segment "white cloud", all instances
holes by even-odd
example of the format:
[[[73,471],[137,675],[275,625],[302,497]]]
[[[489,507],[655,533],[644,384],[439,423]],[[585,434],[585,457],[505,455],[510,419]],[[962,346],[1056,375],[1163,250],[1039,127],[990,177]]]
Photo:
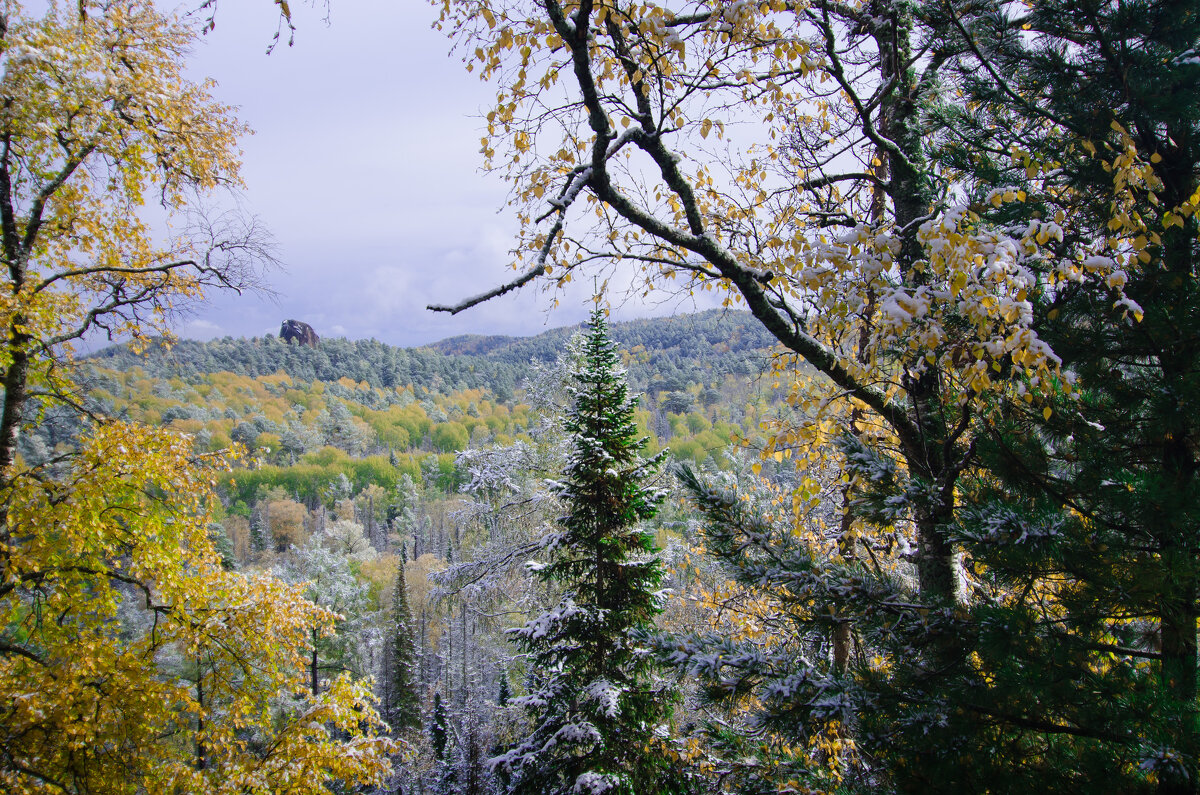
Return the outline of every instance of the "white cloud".
[[[223,327],[215,323],[205,319],[193,319],[182,326],[178,331],[179,335],[184,337],[205,340],[211,339],[225,335],[226,333]]]
[[[458,57],[448,57],[450,42],[430,27],[435,11],[423,2],[361,1],[333,4],[328,28],[314,8],[295,3],[299,29],[295,46],[280,45],[270,57],[262,53],[275,30],[274,6],[269,3],[222,3],[215,30],[195,51],[194,73],[217,78],[216,98],[233,105],[258,134],[243,140],[247,204],[274,233],[285,270],[269,277],[278,301],[256,296],[218,296],[195,311],[196,319],[178,329],[183,336],[254,335],[290,317],[307,322],[322,336],[374,337],[393,344],[416,345],[463,333],[522,335],[580,321],[590,308],[591,282],[578,282],[556,296],[529,288],[454,316],[428,312],[428,303],[452,303],[514,277],[508,266],[517,225],[511,214],[500,212],[508,187],[497,177],[479,173],[479,111],[491,101],[494,89],[466,73]],[[636,299],[614,313],[621,318],[678,312],[677,304],[654,307]]]

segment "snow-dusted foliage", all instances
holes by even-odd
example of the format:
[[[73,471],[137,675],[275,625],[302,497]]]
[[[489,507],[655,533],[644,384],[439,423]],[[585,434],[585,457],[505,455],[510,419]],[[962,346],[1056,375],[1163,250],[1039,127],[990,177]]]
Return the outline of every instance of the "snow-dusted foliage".
[[[519,441],[511,445],[461,451],[456,465],[469,478],[460,489],[464,500],[451,515],[460,537],[470,541],[460,548],[459,558],[433,577],[438,598],[444,601],[454,599],[466,600],[476,607],[483,604],[513,600],[529,610],[532,585],[524,564],[541,545],[548,519],[557,504],[538,474],[538,462],[546,453],[537,446]]]
[[[937,613],[922,611],[915,600],[910,565],[888,568],[872,554],[864,561],[842,554],[836,538],[828,539],[815,515],[799,519],[790,511],[779,512],[775,493],[761,482],[739,483],[731,476],[700,476],[683,468],[678,475],[705,518],[704,545],[723,568],[728,582],[720,593],[704,597],[714,612],[712,630],[685,634],[660,633],[647,639],[662,659],[699,685],[702,702],[725,709],[740,726],[711,727],[707,737],[710,762],[722,768],[726,784],[746,793],[775,792],[779,781],[797,780],[812,791],[828,791],[851,782],[870,788],[876,785],[862,751],[876,751],[855,737],[852,729],[877,695],[870,684],[872,669],[893,662],[888,657],[918,656],[941,621]],[[841,627],[853,627],[857,642],[857,660],[840,660],[833,646]],[[865,671],[865,679],[849,675],[851,663]]]
[[[468,494],[489,494],[499,491],[519,491],[519,476],[531,468],[533,451],[529,445],[519,440],[513,444],[501,447],[471,448],[462,451],[457,455],[456,464],[459,470],[466,473],[468,479],[459,490]]]
[[[650,537],[637,526],[655,513],[662,494],[648,483],[662,458],[643,460],[638,453],[643,445],[633,421],[633,401],[617,367],[617,358],[602,312],[596,311],[571,377],[572,408],[565,422],[571,448],[560,480],[550,484],[567,511],[541,548],[542,559],[530,568],[540,580],[562,588],[560,602],[511,632],[539,675],[526,695],[512,700],[531,715],[531,733],[491,760],[492,769],[508,781],[512,793],[616,793],[644,795],[681,790],[681,776],[669,767],[654,731],[669,714],[671,698],[655,692],[651,681],[652,661],[634,638],[637,631],[646,629],[659,609],[657,593],[662,574]]]
[[[583,337],[577,334],[568,341],[567,350],[550,363],[535,362],[531,364],[529,377],[524,381],[525,399],[538,418],[531,431],[531,435],[541,444],[549,443],[564,453],[561,418],[568,409],[570,398],[568,390],[571,377],[572,363],[578,359]]]
[[[552,518],[560,514],[560,502],[546,484],[546,474],[560,472],[565,456],[562,410],[570,353],[565,353],[554,363],[539,367],[527,389],[527,400],[532,407],[529,437],[510,444],[468,448],[457,455],[456,470],[463,476],[458,495],[445,515],[455,552],[444,569],[431,574],[433,606],[443,617],[445,632],[439,641],[434,666],[448,697],[442,706],[446,748],[436,764],[436,792],[495,792],[507,787],[508,775],[485,764],[487,758],[525,732],[524,712],[511,698],[509,673],[529,677],[526,659],[514,658],[512,646],[501,631],[513,613],[536,614],[554,601],[558,590],[537,582],[525,563],[541,549]]]
[[[336,554],[350,560],[361,562],[375,558],[378,554],[366,537],[363,526],[356,522],[344,519],[338,519],[327,524],[324,532],[320,537],[321,544]]]
[[[467,697],[466,702],[458,707],[454,716],[443,716],[445,730],[452,743],[448,743],[440,769],[440,775],[434,787],[435,795],[494,795],[502,792],[502,785],[486,764],[487,754],[495,746],[493,706],[479,699],[476,695]]]
[[[327,410],[322,410],[317,419],[317,426],[325,444],[342,449],[353,454],[362,454],[372,442],[371,430],[360,420],[354,417],[344,403],[334,400]]]
[[[312,638],[313,646],[309,663],[310,687],[315,694],[324,687],[325,680],[347,670],[363,676],[369,672],[368,661],[378,656],[382,642],[377,626],[376,614],[369,609],[368,586],[357,579],[351,566],[353,558],[320,534],[309,539],[305,546],[292,548],[291,559],[277,567],[276,575],[285,581],[306,583],[305,596],[315,603],[338,614],[339,618],[332,633]]]

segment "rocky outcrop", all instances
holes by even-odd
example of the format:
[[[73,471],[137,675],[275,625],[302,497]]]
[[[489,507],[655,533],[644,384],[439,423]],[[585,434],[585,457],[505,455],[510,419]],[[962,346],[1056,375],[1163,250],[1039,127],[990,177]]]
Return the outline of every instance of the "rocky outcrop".
[[[301,321],[289,319],[283,322],[279,335],[282,340],[316,348],[319,342],[319,337],[310,325]]]

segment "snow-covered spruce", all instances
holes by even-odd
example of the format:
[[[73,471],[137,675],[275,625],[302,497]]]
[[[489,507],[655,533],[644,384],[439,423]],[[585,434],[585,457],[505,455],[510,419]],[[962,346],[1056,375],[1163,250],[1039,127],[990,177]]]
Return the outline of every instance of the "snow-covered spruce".
[[[662,462],[661,455],[646,461],[639,454],[645,440],[638,436],[633,417],[634,407],[601,311],[595,311],[572,376],[573,406],[565,420],[571,451],[561,477],[550,485],[566,509],[551,542],[541,545],[542,560],[529,568],[544,581],[557,583],[563,590],[559,604],[509,632],[543,677],[536,690],[512,701],[530,711],[533,727],[530,734],[490,761],[493,768],[509,779],[509,792],[545,795],[556,793],[647,795],[684,791],[681,779],[659,748],[655,729],[669,717],[671,697],[655,691],[652,682],[653,659],[638,648],[633,633],[648,629],[659,610],[661,571],[652,538],[637,525],[655,514],[662,493],[648,484]]]

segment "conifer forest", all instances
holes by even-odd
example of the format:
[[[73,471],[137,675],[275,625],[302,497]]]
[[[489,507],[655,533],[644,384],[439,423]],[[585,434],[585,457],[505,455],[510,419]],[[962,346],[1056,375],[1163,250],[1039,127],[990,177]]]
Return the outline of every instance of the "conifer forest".
[[[528,336],[461,335],[413,348],[346,336],[287,317],[279,333],[194,340],[178,333],[180,313],[271,288],[278,242],[258,217],[213,198],[256,190],[241,148],[252,125],[188,61],[236,0],[0,0],[0,733],[0,791],[23,795],[724,795],[896,793],[1200,793],[1200,0],[438,0],[418,4],[450,57],[427,68],[467,70],[492,99],[474,120],[479,145],[454,154],[506,188],[509,267],[427,301],[429,318],[470,317],[518,294],[535,294],[548,310],[589,283],[588,320]],[[351,0],[240,0],[270,13],[264,46],[305,48],[307,27]],[[622,321],[613,309],[684,299],[697,311]]]

